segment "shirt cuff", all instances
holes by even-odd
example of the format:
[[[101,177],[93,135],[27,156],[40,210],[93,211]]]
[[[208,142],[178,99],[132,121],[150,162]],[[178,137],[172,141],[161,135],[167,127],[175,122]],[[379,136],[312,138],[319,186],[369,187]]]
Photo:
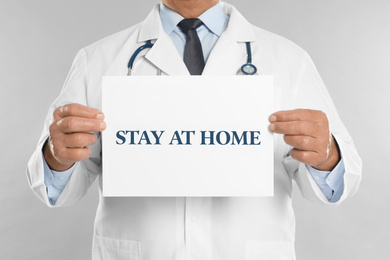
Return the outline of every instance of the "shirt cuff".
[[[333,203],[338,201],[341,197],[343,193],[344,187],[344,181],[343,176],[344,178],[345,168],[342,158],[332,171],[320,171],[308,165],[306,165],[307,168],[314,180],[317,184],[325,196],[328,200],[328,201]]]
[[[77,164],[76,162],[70,169],[61,172],[52,170],[49,167],[43,155],[44,175],[44,181],[49,201],[51,205],[55,205],[58,199],[69,180]]]

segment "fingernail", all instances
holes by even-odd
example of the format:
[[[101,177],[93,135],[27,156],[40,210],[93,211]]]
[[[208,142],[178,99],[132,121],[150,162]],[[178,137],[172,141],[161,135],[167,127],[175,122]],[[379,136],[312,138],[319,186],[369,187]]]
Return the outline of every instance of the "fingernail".
[[[101,129],[103,129],[103,131],[106,127],[106,123],[104,121],[100,123]]]
[[[275,128],[275,125],[274,124],[270,124],[268,128],[270,130],[268,131],[274,132]]]
[[[275,115],[271,115],[269,118],[270,123],[271,122],[275,122],[276,120],[276,116]]]
[[[97,117],[97,119],[103,120],[104,118],[104,114],[98,114]]]

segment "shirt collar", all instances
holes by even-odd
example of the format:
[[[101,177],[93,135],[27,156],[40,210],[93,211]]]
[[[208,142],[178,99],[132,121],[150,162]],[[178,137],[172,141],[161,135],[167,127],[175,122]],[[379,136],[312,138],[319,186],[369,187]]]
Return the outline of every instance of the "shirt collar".
[[[220,2],[208,10],[198,17],[210,31],[219,37],[222,33],[226,30],[229,19],[228,15],[224,14],[221,2]],[[165,6],[164,4],[160,3],[160,15],[163,27],[165,32],[169,35],[175,28],[180,21],[185,18],[178,13]]]

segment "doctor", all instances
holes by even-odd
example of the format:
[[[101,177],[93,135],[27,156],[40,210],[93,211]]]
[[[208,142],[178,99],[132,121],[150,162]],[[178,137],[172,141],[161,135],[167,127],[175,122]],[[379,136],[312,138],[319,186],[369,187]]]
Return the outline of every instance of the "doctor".
[[[279,112],[270,115],[270,130],[281,135],[275,135],[274,176],[274,197],[228,198],[105,198],[101,195],[96,215],[93,242],[93,259],[203,259],[207,260],[252,259],[295,259],[294,245],[295,223],[292,205],[292,181],[296,182],[304,197],[314,201],[337,205],[356,192],[361,176],[361,162],[351,138],[339,118],[328,93],[309,56],[301,49],[290,41],[249,24],[233,6],[214,0],[164,0],[157,5],[143,22],[97,42],[81,50],[77,55],[60,95],[51,106],[40,141],[28,164],[27,170],[30,187],[50,208],[72,205],[85,195],[93,181],[98,177],[100,191],[102,183],[100,134],[91,134],[105,130],[104,116],[101,110],[101,80],[104,75],[127,75],[127,63],[135,50],[149,40],[154,44],[152,48],[143,50],[135,60],[132,75],[188,75],[192,74],[213,75],[236,75],[242,64],[247,62],[246,42],[250,42],[253,56],[252,61],[259,69],[259,74],[274,75],[275,85],[275,106]],[[190,40],[200,43],[204,64],[193,71],[188,44]],[[180,23],[185,18],[200,18],[187,32]]]

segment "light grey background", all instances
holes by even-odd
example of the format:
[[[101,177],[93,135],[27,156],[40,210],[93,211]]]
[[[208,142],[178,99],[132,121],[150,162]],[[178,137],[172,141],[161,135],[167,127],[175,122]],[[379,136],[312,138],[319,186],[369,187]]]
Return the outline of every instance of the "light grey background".
[[[332,96],[341,117],[354,139],[364,163],[363,180],[356,196],[339,207],[318,205],[303,200],[300,194],[296,191],[294,203],[297,220],[297,236],[296,247],[298,260],[343,260],[390,259],[390,208],[389,197],[390,179],[389,162],[390,126],[388,114],[390,110],[390,1],[386,0],[230,0],[253,24],[277,33],[296,42],[310,53]],[[48,107],[58,94],[76,52],[81,48],[99,39],[143,20],[157,0],[132,1],[128,0],[69,0],[65,1],[41,0],[0,0],[0,118],[1,122],[0,191],[0,259],[59,259],[90,259],[94,216],[97,203],[97,189],[95,185],[84,199],[74,207],[50,210],[37,199],[29,189],[25,174],[25,167],[39,137]]]

